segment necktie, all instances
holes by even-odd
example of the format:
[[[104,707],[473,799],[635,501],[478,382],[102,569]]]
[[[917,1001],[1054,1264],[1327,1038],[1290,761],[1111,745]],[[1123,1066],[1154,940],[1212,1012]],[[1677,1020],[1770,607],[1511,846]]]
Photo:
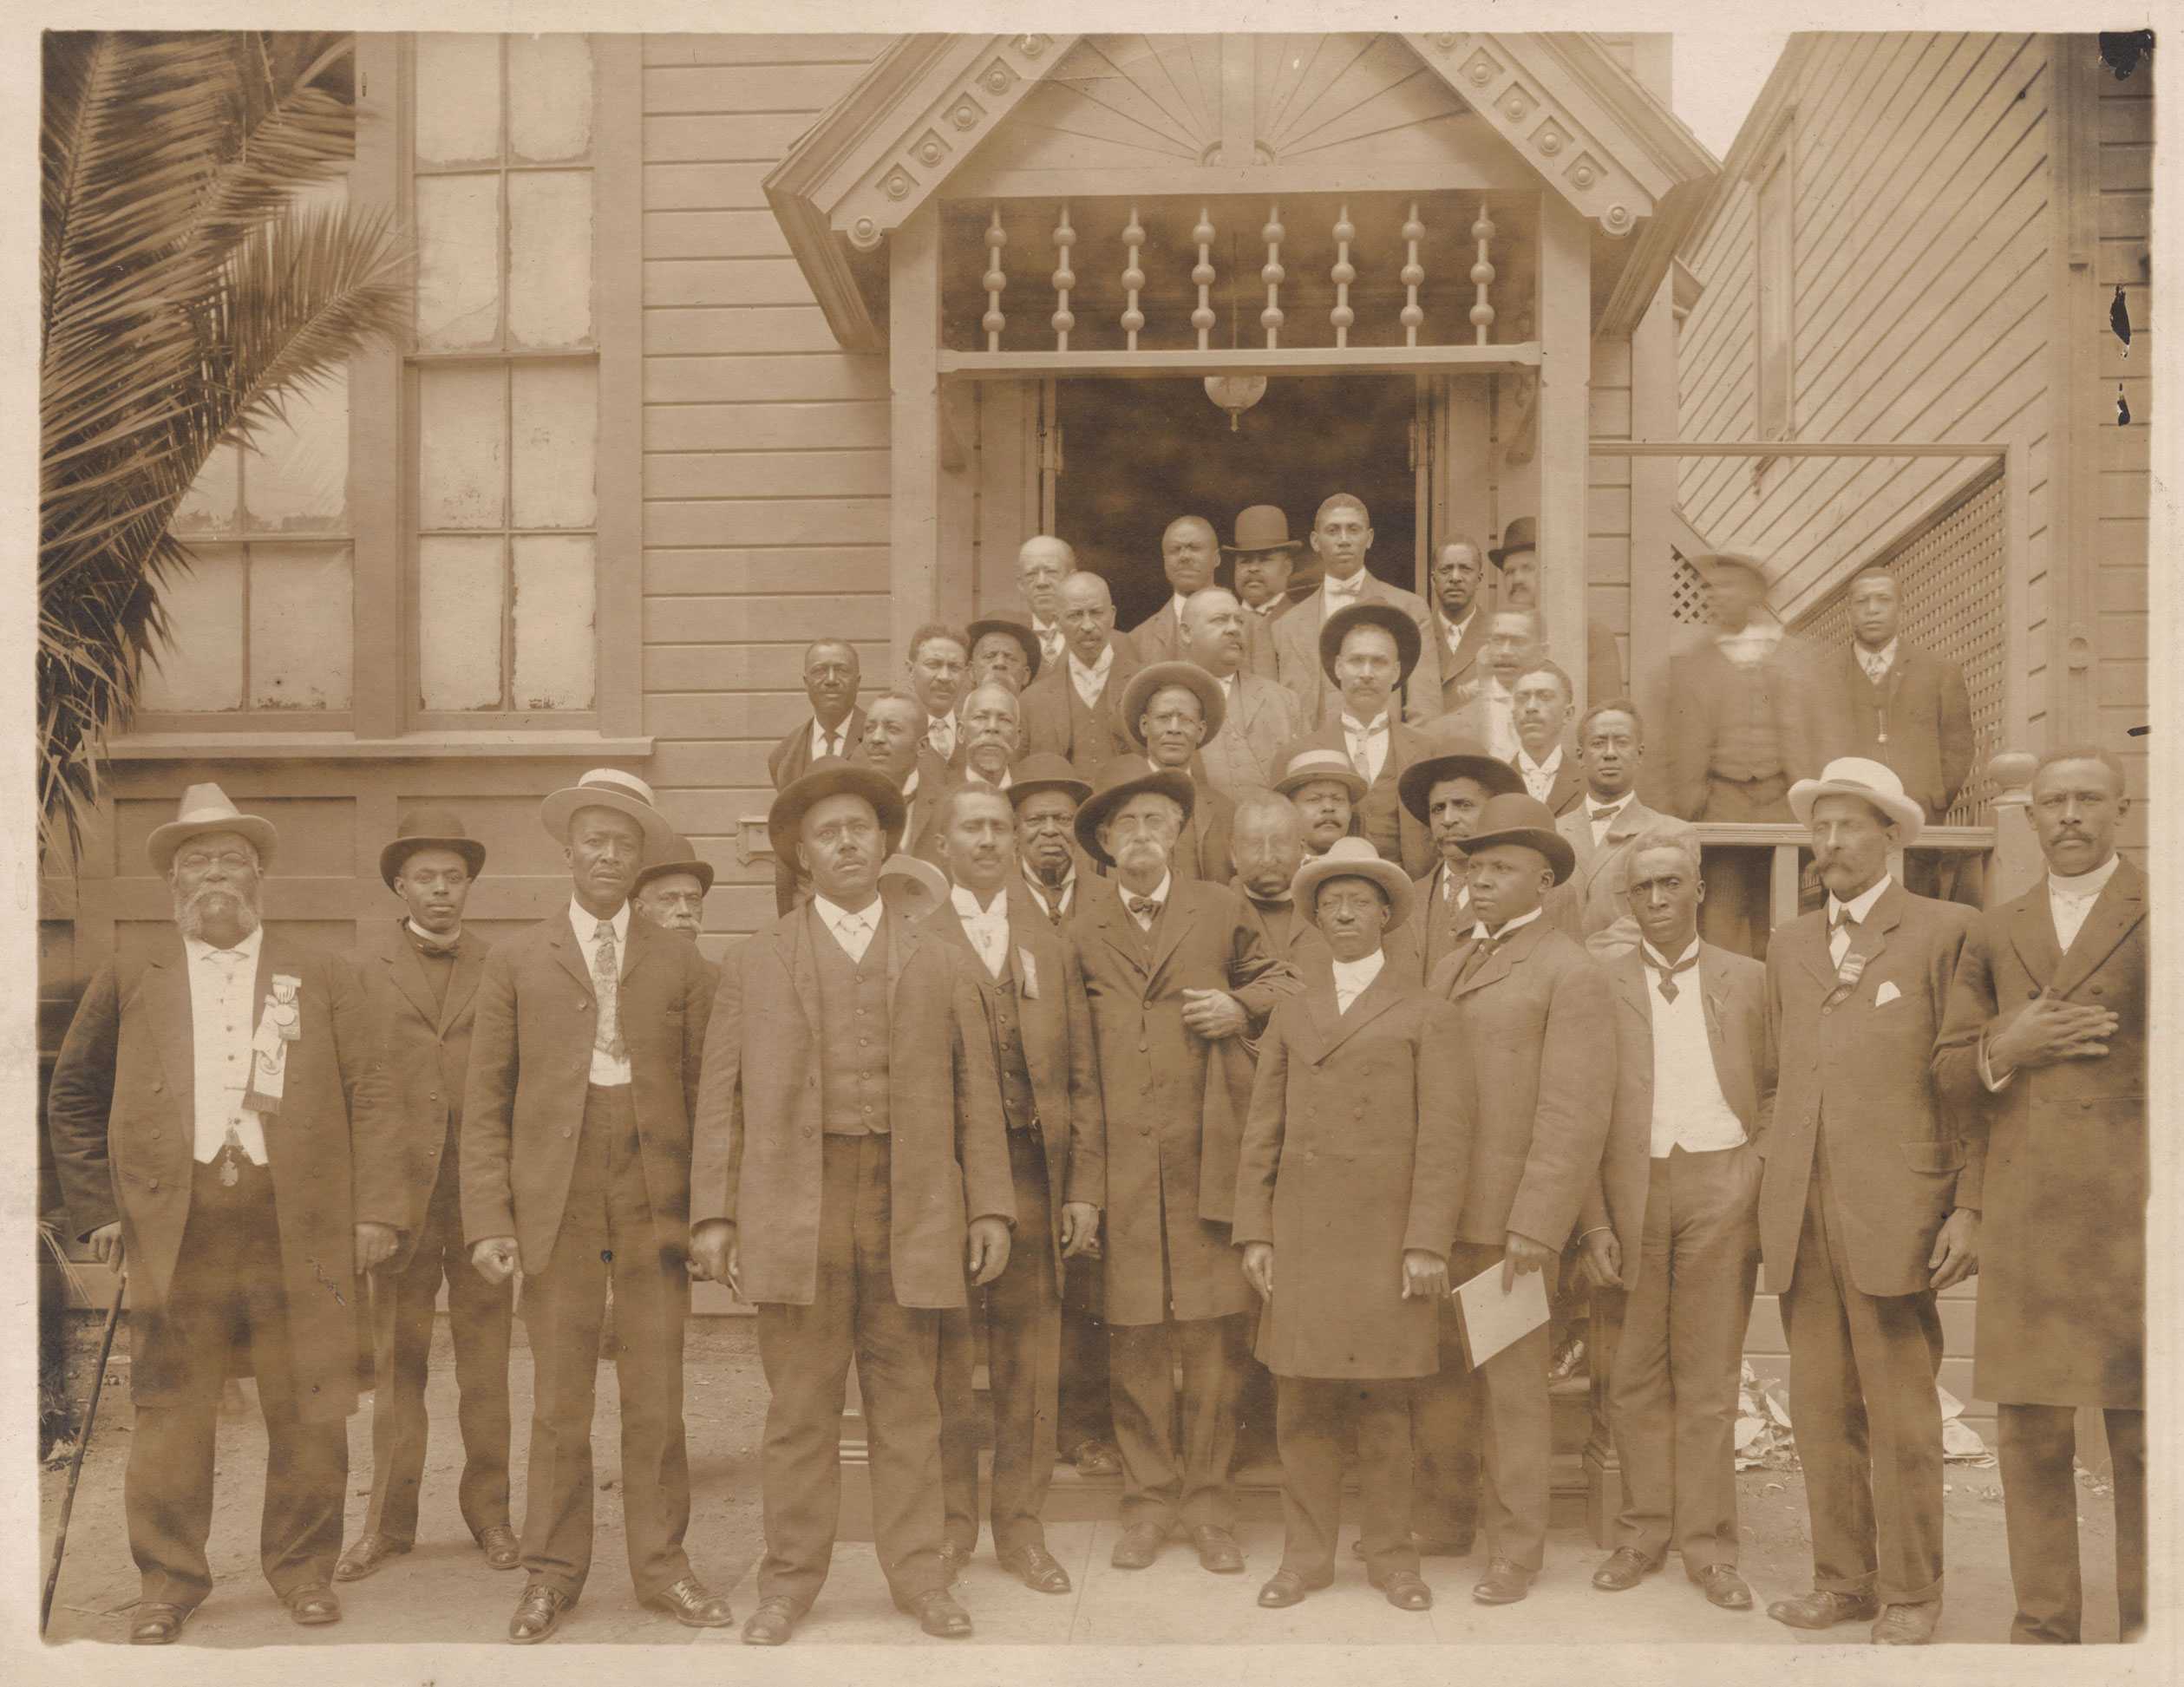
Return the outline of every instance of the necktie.
[[[1501,945],[1499,938],[1490,936],[1476,941],[1471,953],[1461,964],[1455,982],[1460,985],[1467,982],[1479,971]]]
[[[1351,762],[1359,775],[1370,782],[1374,776],[1370,756],[1370,746],[1376,736],[1384,740],[1388,730],[1387,716],[1378,716],[1370,725],[1361,725],[1346,714],[1342,722],[1348,740]]]
[[[1831,934],[1847,929],[1855,929],[1860,923],[1859,919],[1846,906],[1839,906],[1831,914],[1829,925]]]
[[[836,927],[837,938],[854,961],[860,962],[871,933],[870,923],[863,912],[846,914]]]
[[[1598,823],[1612,821],[1620,810],[1616,808],[1596,808],[1588,809],[1589,818],[1592,822]]]
[[[1676,976],[1694,967],[1697,964],[1698,957],[1695,954],[1669,967],[1662,967],[1649,959],[1647,964],[1658,974],[1658,987],[1664,1001],[1673,1002],[1680,992],[1673,981]]]
[[[1058,927],[1063,919],[1061,893],[1056,892],[1050,893],[1043,888],[1035,890],[1035,894],[1041,906],[1047,915],[1051,925]]]
[[[951,716],[945,715],[933,719],[930,724],[927,737],[928,743],[944,762],[951,756],[954,745],[954,723]]]
[[[1060,657],[1063,646],[1063,638],[1058,627],[1039,632],[1043,662],[1052,663]]]
[[[1134,917],[1148,925],[1158,916],[1161,905],[1159,901],[1150,898],[1132,896],[1126,899],[1126,906]]]
[[[596,944],[592,960],[595,986],[598,999],[598,1022],[595,1035],[595,1049],[614,1061],[626,1059],[626,1046],[618,1024],[618,955],[612,922],[602,919],[596,924]]]

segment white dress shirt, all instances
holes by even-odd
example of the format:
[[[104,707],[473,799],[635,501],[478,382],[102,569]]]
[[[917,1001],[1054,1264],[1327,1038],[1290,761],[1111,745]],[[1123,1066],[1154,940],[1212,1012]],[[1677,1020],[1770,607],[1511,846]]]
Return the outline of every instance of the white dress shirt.
[[[1225,701],[1233,702],[1236,676],[1232,674],[1226,677],[1216,675],[1215,679],[1222,692]]]
[[[1658,971],[1670,965],[1649,941],[1640,939],[1650,999],[1653,1066],[1651,1154],[1659,1159],[1680,1147],[1689,1153],[1713,1152],[1735,1148],[1745,1141],[1748,1133],[1724,1095],[1714,1062],[1697,969],[1694,966],[1678,975],[1673,1001],[1663,997]],[[1696,937],[1675,964],[1695,960],[1701,945]]]
[[[848,753],[847,732],[849,723],[847,716],[830,733],[814,716],[810,728],[809,758],[814,761],[827,757],[845,757]]]
[[[1354,1001],[1378,976],[1384,963],[1384,950],[1376,948],[1369,954],[1355,961],[1335,960],[1332,964],[1335,994],[1338,1014],[1346,1012]]]
[[[404,921],[405,929],[418,943],[429,948],[444,950],[454,948],[461,938],[461,925],[444,934],[433,933],[420,927],[413,919]]]
[[[1514,763],[1531,796],[1537,801],[1546,803],[1552,790],[1562,762],[1562,748],[1559,743],[1544,762],[1537,762],[1520,746]]]
[[[1346,581],[1338,579],[1331,573],[1323,577],[1323,624],[1334,614],[1363,600],[1368,571],[1362,568]]]
[[[1627,808],[1634,797],[1634,792],[1626,792],[1623,796],[1608,803],[1600,803],[1593,800],[1588,792],[1586,811],[1592,842],[1596,849],[1603,846],[1609,829]]]
[[[1514,731],[1513,714],[1513,695],[1496,677],[1488,676],[1477,695],[1483,706],[1486,743],[1488,754],[1495,759],[1513,763],[1522,749]]]
[[[1064,647],[1063,632],[1057,623],[1042,622],[1035,613],[1030,619],[1030,624],[1041,646],[1043,663],[1051,663],[1060,657]]]
[[[957,724],[951,710],[929,717],[926,742],[944,762],[952,757],[956,743]]]
[[[2067,954],[2106,886],[2113,877],[2122,857],[2114,853],[2103,866],[2076,876],[2058,875],[2050,871],[2047,876],[2050,910],[2060,951]],[[1996,1073],[1989,1063],[1986,1037],[1982,1036],[1979,1056],[1979,1073],[1987,1089],[1998,1092],[2007,1085],[2015,1069]]]
[[[826,928],[853,963],[860,963],[876,931],[883,907],[877,897],[863,909],[853,912],[815,893],[811,902]]]
[[[193,1066],[193,1160],[208,1164],[219,1155],[232,1125],[244,1154],[255,1167],[267,1164],[267,1154],[260,1115],[242,1107],[252,1069],[257,971],[263,938],[262,925],[230,950],[219,950],[195,937],[184,939],[191,995]],[[316,1004],[317,1011],[328,1010],[324,1002]]]
[[[1763,661],[1772,654],[1783,636],[1783,630],[1778,623],[1756,618],[1735,633],[1716,633],[1716,643],[1730,661],[1739,666],[1750,666]]]
[[[1515,932],[1541,918],[1545,911],[1543,906],[1504,923],[1499,932],[1490,933],[1483,921],[1475,921],[1470,934],[1475,939],[1486,940],[1490,938],[1496,941],[1503,940]]]
[[[1893,638],[1879,651],[1869,651],[1862,643],[1854,640],[1853,649],[1855,658],[1868,679],[1877,684],[1882,682],[1893,665],[1899,650],[1900,638]]]
[[[1849,930],[1836,926],[1839,912],[1847,906],[1853,918],[1861,923],[1870,915],[1873,906],[1892,882],[1890,875],[1884,873],[1874,884],[1847,905],[1841,903],[1831,893],[1827,900],[1827,913],[1830,926],[1828,944],[1831,960],[1839,967],[1848,949],[1852,934]]]
[[[990,907],[981,908],[975,893],[962,886],[952,886],[950,899],[965,932],[992,978],[998,981],[1006,968],[1009,940],[1008,902],[1005,886],[995,893]]]
[[[1435,871],[1438,882],[1438,893],[1442,900],[1461,909],[1468,901],[1468,879],[1444,860],[1437,865]]]
[[[1088,668],[1072,650],[1068,656],[1069,676],[1077,695],[1087,709],[1092,709],[1097,705],[1113,665],[1114,646],[1110,644],[1104,646],[1097,661]]]
[[[594,983],[602,976],[597,952],[598,918],[582,908],[572,898],[568,908],[571,925]],[[627,1056],[615,1057],[598,1046],[596,1038],[591,1058],[589,1082],[595,1086],[613,1087],[626,1085],[631,1082],[631,1069]],[[617,984],[627,966],[631,905],[626,899],[608,923],[613,930],[617,958]],[[618,988],[616,1008],[618,1018]],[[626,1049],[626,1032],[622,1040]]]
[[[1370,723],[1361,723],[1345,710],[1340,720],[1350,759],[1369,785],[1376,781],[1385,762],[1390,746],[1390,716],[1384,710]]]
[[[1140,895],[1121,886],[1118,879],[1117,889],[1123,899],[1125,909],[1142,931],[1149,932],[1158,916],[1158,908],[1153,916],[1141,916],[1129,909],[1129,902]],[[1154,890],[1145,894],[1146,898],[1163,908],[1172,886],[1172,873],[1164,873],[1162,879]]]
[[[990,780],[966,763],[964,781],[965,785],[983,787],[1003,792],[1008,791],[1013,784],[1012,769],[1004,767],[998,781]]]
[[[1076,880],[1076,875],[1073,866],[1059,887],[1051,888],[1044,885],[1027,868],[1020,868],[1024,880],[1045,907],[1056,908],[1066,917],[1072,905]]]
[[[1475,604],[1460,622],[1450,622],[1437,608],[1434,618],[1442,632],[1444,646],[1450,657],[1455,655],[1478,612]]]

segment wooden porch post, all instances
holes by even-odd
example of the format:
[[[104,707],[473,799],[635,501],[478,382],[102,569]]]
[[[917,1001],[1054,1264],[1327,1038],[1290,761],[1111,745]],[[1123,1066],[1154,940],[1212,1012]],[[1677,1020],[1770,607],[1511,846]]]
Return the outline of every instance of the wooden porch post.
[[[1589,384],[1591,370],[1591,231],[1586,219],[1557,192],[1540,194],[1540,338],[1541,356],[1538,410],[1540,472],[1539,540],[1541,566],[1540,595],[1553,658],[1571,676],[1578,713],[1586,707]]]
[[[889,238],[890,285],[889,340],[891,409],[890,437],[890,671],[906,658],[909,635],[919,624],[934,618],[939,607],[940,456],[938,392],[939,305],[938,234],[936,206],[928,203]]]

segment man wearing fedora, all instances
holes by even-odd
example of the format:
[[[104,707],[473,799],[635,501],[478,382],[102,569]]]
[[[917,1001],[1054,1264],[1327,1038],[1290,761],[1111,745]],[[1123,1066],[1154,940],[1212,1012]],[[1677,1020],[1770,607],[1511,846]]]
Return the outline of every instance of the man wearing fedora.
[[[150,833],[146,853],[172,893],[176,935],[98,969],[76,1010],[51,1077],[47,1115],[54,1156],[76,1236],[130,1279],[134,1416],[122,1502],[142,1594],[130,1618],[133,1644],[171,1644],[213,1586],[206,1548],[212,1520],[216,1430],[225,1378],[245,1362],[255,1375],[268,1446],[260,1533],[260,1567],[297,1624],[335,1623],[341,1607],[330,1586],[341,1546],[348,1459],[345,1419],[356,1407],[358,1276],[391,1258],[410,1219],[405,1131],[389,1109],[366,1000],[347,963],[263,929],[260,887],[277,842],[269,821],[239,812],[216,783],[186,788],[175,819]]]
[[[1274,791],[1290,801],[1298,814],[1303,846],[1308,855],[1324,854],[1339,838],[1359,834],[1357,808],[1367,792],[1367,781],[1358,773],[1345,749],[1305,748],[1285,757],[1281,776],[1274,782]]]
[[[1043,649],[1038,635],[1023,622],[997,617],[972,621],[965,630],[971,641],[968,682],[973,687],[997,682],[1019,696],[1037,675],[1043,664]]]
[[[1135,746],[1121,716],[1121,693],[1141,663],[1129,638],[1115,631],[1115,609],[1107,583],[1096,573],[1081,571],[1065,577],[1058,589],[1059,611],[1065,648],[1063,659],[1045,667],[1023,696],[1023,723],[1028,752],[1058,754],[1088,781],[1108,758],[1133,753]]]
[[[1291,898],[1318,927],[1329,956],[1306,975],[1303,991],[1278,1004],[1265,1030],[1239,1156],[1233,1227],[1248,1280],[1265,1302],[1256,1352],[1277,1379],[1277,1435],[1284,1475],[1285,1547],[1280,1566],[1258,1595],[1262,1607],[1287,1607],[1333,1581],[1344,1468],[1341,1429],[1354,1425],[1363,1552],[1370,1580],[1399,1609],[1422,1611],[1432,1604],[1409,1530],[1413,1474],[1409,1382],[1438,1368],[1437,1316],[1448,1291],[1448,1255],[1463,1194],[1468,1137],[1455,1010],[1388,962],[1382,941],[1407,919],[1413,885],[1361,839],[1347,839],[1298,869]]]
[[[1029,624],[1040,646],[1042,670],[1060,664],[1066,647],[1060,619],[1060,587],[1063,579],[1078,569],[1074,549],[1063,539],[1041,533],[1025,540],[1019,549],[1016,567],[1017,587]]]
[[[414,1546],[428,1429],[425,1393],[437,1299],[445,1281],[465,1460],[456,1494],[462,1519],[493,1569],[517,1568],[520,1546],[510,1523],[510,1407],[508,1384],[513,1287],[487,1282],[472,1267],[463,1239],[460,1189],[461,1130],[476,1000],[489,943],[463,927],[463,911],[487,855],[452,810],[415,810],[379,856],[382,879],[405,906],[405,918],[374,924],[354,958],[383,1056],[391,1102],[407,1134],[408,1228],[402,1248],[376,1275],[372,1287],[376,1383],[373,1404],[373,1481],[363,1533],[343,1554],[335,1579],[359,1580]]]
[[[942,850],[953,886],[931,930],[973,958],[999,1087],[1015,1201],[1016,1227],[1007,1266],[967,1307],[942,1313],[939,1340],[940,1446],[948,1557],[952,1566],[966,1562],[978,1539],[980,1410],[973,1390],[974,1323],[984,1324],[992,1416],[991,1518],[995,1551],[1003,1566],[1036,1591],[1063,1594],[1071,1588],[1068,1572],[1046,1549],[1041,1516],[1056,1462],[1064,1263],[1097,1237],[1105,1148],[1089,1013],[1080,971],[1069,964],[1069,938],[1032,907],[1017,866],[1013,814],[1007,796],[966,784],[951,793],[943,814]]]
[[[865,733],[865,715],[856,703],[861,668],[854,644],[845,639],[827,638],[815,641],[805,651],[802,678],[813,716],[789,732],[768,755],[768,775],[776,791],[794,781],[816,759],[853,755]],[[778,860],[775,864],[776,912],[785,912],[798,901],[798,888],[792,869]]]
[[[592,1564],[594,1491],[592,1439],[596,1377],[610,1285],[616,1315],[625,1549],[638,1599],[690,1626],[726,1626],[729,1607],[697,1579],[683,1545],[690,1508],[683,1382],[692,1115],[711,993],[698,949],[635,916],[629,899],[645,858],[675,854],[677,837],[641,778],[599,768],[545,798],[540,818],[567,860],[572,891],[568,906],[492,950],[480,985],[461,1141],[463,1226],[476,1268],[498,1285],[522,1265],[534,1393],[521,1550],[526,1580],[507,1633],[518,1644],[546,1639],[581,1595]]]
[[[1416,893],[1404,927],[1419,982],[1422,984],[1447,956],[1468,938],[1478,920],[1471,904],[1465,848],[1487,802],[1496,795],[1522,791],[1522,779],[1507,762],[1491,756],[1479,744],[1451,738],[1435,754],[1406,768],[1397,785],[1405,812],[1429,828],[1436,858],[1433,866],[1416,882]]]
[[[1286,513],[1278,506],[1261,504],[1247,507],[1236,516],[1233,545],[1222,547],[1232,559],[1234,592],[1244,610],[1246,634],[1246,670],[1269,681],[1278,677],[1272,631],[1293,605],[1289,582],[1304,541],[1290,539]]]
[[[1092,788],[1062,756],[1048,753],[1028,755],[1016,769],[1007,794],[1016,819],[1018,871],[1036,911],[1056,928],[1063,925],[1076,906],[1080,856],[1074,834],[1074,815]]]
[[[1259,1032],[1278,997],[1295,987],[1296,973],[1268,955],[1258,922],[1226,884],[1186,879],[1173,870],[1173,855],[1195,796],[1188,777],[1134,756],[1110,761],[1075,821],[1080,846],[1113,874],[1085,884],[1072,923],[1076,962],[1091,1006],[1106,1128],[1105,1287],[1114,1414],[1123,1470],[1123,1529],[1112,1554],[1116,1568],[1146,1568],[1177,1524],[1189,1530],[1202,1566],[1220,1573],[1241,1572],[1232,1474],[1250,1298],[1229,1234],[1241,1128],[1249,1102],[1251,1063],[1239,1039]],[[1179,1446],[1173,1368],[1180,1356],[1183,1382]]]
[[[1638,940],[1607,965],[1622,1011],[1614,1017],[1616,1086],[1609,1141],[1579,1220],[1583,1273],[1591,1287],[1624,1291],[1619,1333],[1612,1338],[1609,1411],[1625,1489],[1612,1553],[1592,1576],[1596,1589],[1625,1592],[1662,1565],[1671,1545],[1708,1601],[1725,1610],[1749,1610],[1752,1594],[1739,1573],[1734,1434],[1743,1354],[1759,1262],[1757,1203],[1775,1076],[1762,964],[1700,941],[1697,917],[1704,892],[1697,840],[1688,827],[1658,826],[1632,839],[1618,875]],[[1614,1322],[1614,1301],[1601,1302],[1599,1321]]]
[[[1187,660],[1150,662],[1132,677],[1122,700],[1122,714],[1135,742],[1155,768],[1179,770],[1192,781],[1194,800],[1172,857],[1178,875],[1226,884],[1234,873],[1230,843],[1234,801],[1209,782],[1199,755],[1200,747],[1225,724],[1226,703],[1221,687],[1210,673]]]
[[[1278,769],[1280,749],[1300,733],[1295,699],[1284,686],[1246,668],[1247,615],[1233,593],[1216,585],[1193,595],[1184,608],[1182,657],[1213,677],[1226,703],[1219,728],[1208,732],[1200,751],[1207,781],[1226,794],[1269,786]]]
[[[1425,633],[1428,638],[1437,643],[1442,684],[1439,714],[1461,708],[1477,694],[1484,676],[1483,656],[1491,614],[1481,606],[1480,591],[1486,566],[1483,548],[1468,535],[1461,535],[1440,546],[1429,574],[1433,608]]]
[[[1985,1130],[1958,1181],[1958,1200],[1983,1166],[1974,1392],[1998,1403],[2000,1472],[2016,1606],[2011,1640],[2068,1644],[2083,1638],[2078,1523],[2084,1500],[2072,1471],[2079,1410],[2099,1410],[2112,1466],[2119,1638],[2140,1638],[2146,1620],[2146,1213],[2149,1192],[2147,1092],[2149,887],[2143,870],[2116,853],[2116,829],[2130,808],[2121,762],[2097,746],[2068,746],[2043,755],[2031,779],[2030,815],[2049,872],[2028,893],[1978,917],[1956,976],[1933,1068],[1944,1091],[1980,1108]]]
[[[894,1603],[936,1638],[968,1636],[971,1621],[947,1592],[938,1377],[940,1318],[1006,1268],[1016,1212],[998,1081],[973,958],[926,923],[913,926],[883,906],[875,886],[886,837],[900,828],[902,802],[893,785],[870,768],[827,762],[776,796],[768,821],[775,850],[795,854],[814,884],[811,902],[729,950],[708,1031],[691,1174],[690,1248],[695,1274],[727,1284],[757,1308],[760,1356],[770,1394],[762,1456],[766,1550],[758,1570],[759,1605],[742,1631],[747,1644],[783,1644],[819,1595],[830,1571],[840,1503],[839,1435],[848,1370],[854,1358],[868,1430],[876,1546]]]
[[[1662,830],[1697,837],[1689,821],[1653,810],[1640,799],[1634,788],[1645,756],[1645,723],[1637,705],[1627,698],[1603,699],[1587,710],[1579,726],[1577,762],[1584,778],[1584,801],[1558,819],[1558,828],[1575,852],[1576,866],[1570,880],[1551,899],[1550,913],[1599,961],[1612,961],[1638,945],[1638,924],[1626,899],[1625,874],[1633,844],[1639,836]]]
[[[1320,586],[1272,628],[1278,678],[1294,693],[1307,731],[1337,724],[1349,704],[1332,670],[1324,628],[1343,611],[1372,605],[1393,608],[1410,622],[1413,634],[1398,688],[1403,694],[1399,719],[1417,723],[1442,713],[1439,653],[1422,640],[1429,609],[1417,595],[1380,580],[1366,571],[1366,558],[1374,539],[1369,513],[1361,500],[1349,494],[1336,494],[1320,505],[1308,542],[1325,569]]]
[[[889,834],[882,854],[912,854],[929,861],[937,860],[937,827],[939,803],[962,775],[935,752],[924,736],[924,709],[914,693],[895,689],[873,699],[867,711],[865,737],[854,759],[877,770],[894,787],[899,798],[897,831]]]
[[[1847,756],[1788,788],[1786,803],[1808,832],[1828,904],[1780,927],[1766,955],[1769,1017],[1780,1071],[1760,1199],[1760,1226],[1768,1287],[1780,1295],[1790,1359],[1790,1409],[1804,1469],[1814,1547],[1814,1591],[1768,1607],[1774,1619],[1806,1630],[1871,1619],[1874,1644],[1913,1644],[1929,1641],[1940,1614],[1943,1576],[1942,1426],[1935,1386],[1944,1346],[1935,1294],[1977,1270],[1979,1180],[1971,1112],[1939,1092],[1929,1067],[1973,917],[1971,909],[1908,893],[1889,874],[1889,850],[1914,841],[1926,816],[1888,767]]]
[[[1498,572],[1497,604],[1501,606],[1542,611],[1536,518],[1520,515],[1507,524],[1502,544],[1487,553]],[[1586,664],[1588,703],[1621,695],[1624,690],[1623,667],[1614,632],[1602,620],[1589,614],[1586,618]]]
[[[632,901],[638,913],[655,926],[695,943],[703,928],[704,901],[714,884],[715,871],[686,837],[677,835],[664,860],[648,860],[635,878]],[[717,970],[708,962],[708,978],[716,981]]]
[[[1435,736],[1399,719],[1395,699],[1405,683],[1423,669],[1421,633],[1407,611],[1399,605],[1368,601],[1341,609],[1319,628],[1318,643],[1322,671],[1341,702],[1318,729],[1292,742],[1283,755],[1285,767],[1304,750],[1332,750],[1344,756],[1366,788],[1357,801],[1358,831],[1387,860],[1401,865],[1414,879],[1426,871],[1433,857],[1427,829],[1402,807],[1397,791],[1405,768],[1435,752]]]
[[[1212,585],[1220,554],[1216,531],[1205,517],[1186,514],[1167,524],[1161,540],[1162,570],[1172,591],[1172,596],[1128,634],[1139,662],[1148,664],[1176,661],[1183,655],[1185,606],[1189,598]]]
[[[1544,899],[1573,870],[1573,853],[1543,802],[1519,792],[1490,798],[1465,847],[1475,923],[1470,938],[1436,966],[1427,991],[1454,1004],[1460,1031],[1464,1109],[1472,1121],[1470,1158],[1448,1272],[1457,1284],[1498,1267],[1505,1291],[1519,1272],[1545,1272],[1551,1302],[1560,1253],[1597,1175],[1608,1128],[1616,1073],[1612,1001],[1605,976],[1580,947],[1544,918]],[[1472,1592],[1481,1604],[1520,1601],[1543,1564],[1552,1432],[1548,1394],[1549,1326],[1543,1324],[1473,1370],[1467,1367],[1452,1307],[1443,1317],[1441,1370],[1420,1387],[1413,1422],[1422,1448],[1415,1530],[1443,1552],[1459,1548],[1473,1501],[1460,1485],[1469,1462],[1454,1449],[1482,1445],[1489,1566]]]

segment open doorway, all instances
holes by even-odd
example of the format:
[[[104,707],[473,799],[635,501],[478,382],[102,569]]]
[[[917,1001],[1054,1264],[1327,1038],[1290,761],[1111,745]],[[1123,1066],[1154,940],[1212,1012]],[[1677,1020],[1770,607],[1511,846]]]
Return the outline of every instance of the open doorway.
[[[1054,415],[1062,429],[1061,471],[1054,481],[1054,531],[1072,543],[1082,563],[1108,579],[1121,628],[1131,628],[1152,614],[1169,595],[1159,553],[1163,528],[1177,516],[1195,513],[1212,521],[1223,545],[1233,541],[1235,515],[1251,504],[1272,503],[1285,510],[1291,538],[1304,539],[1320,500],[1337,492],[1352,493],[1366,503],[1376,538],[1367,565],[1376,576],[1409,590],[1419,591],[1422,530],[1414,440],[1423,441],[1419,381],[1407,374],[1272,377],[1262,401],[1241,415],[1234,432],[1198,379],[1083,379],[1056,382]],[[1318,563],[1308,548],[1300,552],[1291,592],[1301,596],[1318,582]],[[1225,558],[1216,579],[1233,585],[1232,570]]]

